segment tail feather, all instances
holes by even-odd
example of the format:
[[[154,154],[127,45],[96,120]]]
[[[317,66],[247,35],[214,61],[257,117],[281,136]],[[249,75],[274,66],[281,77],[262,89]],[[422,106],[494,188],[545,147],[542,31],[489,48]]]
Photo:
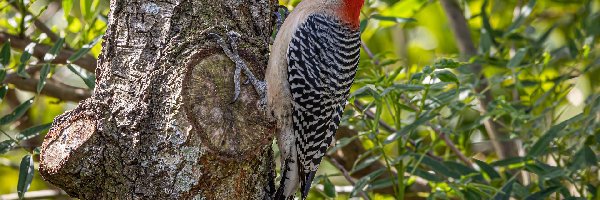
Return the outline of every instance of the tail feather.
[[[312,171],[307,174],[306,179],[301,182],[301,195],[303,200],[306,199],[306,198],[311,187],[312,181],[314,178],[315,172],[317,171]]]
[[[279,186],[275,194],[275,200],[293,200],[295,194],[298,187],[298,183],[300,182],[300,177],[299,177],[297,160],[295,158],[295,153],[292,153],[294,156],[286,158],[282,165],[281,174],[281,178]]]

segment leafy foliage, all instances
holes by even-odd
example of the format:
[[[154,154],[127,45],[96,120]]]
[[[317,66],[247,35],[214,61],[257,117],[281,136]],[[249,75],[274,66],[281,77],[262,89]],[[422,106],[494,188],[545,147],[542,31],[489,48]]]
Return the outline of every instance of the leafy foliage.
[[[600,31],[600,2],[591,0],[556,1],[548,0],[483,0],[457,1],[467,20],[472,41],[477,53],[460,52],[461,41],[457,40],[452,25],[439,1],[417,0],[367,0],[362,10],[361,23],[363,46],[359,68],[342,124],[357,133],[339,140],[327,153],[333,155],[358,143],[363,150],[351,164],[351,168],[345,169],[333,163],[324,163],[309,198],[345,199],[351,197],[375,199],[536,199],[551,198],[578,199],[598,199],[600,135],[600,49],[597,42]],[[34,173],[40,143],[53,118],[74,106],[75,102],[59,101],[63,97],[45,88],[72,88],[89,91],[95,87],[94,69],[77,61],[96,57],[100,51],[100,42],[105,30],[108,1],[91,0],[35,1],[0,1],[0,96],[2,100],[0,118],[0,183],[0,193],[17,193],[21,198],[26,191],[44,189],[49,187]],[[291,9],[300,0],[281,0]],[[44,52],[35,51],[43,46]],[[384,166],[376,170],[372,166]]]

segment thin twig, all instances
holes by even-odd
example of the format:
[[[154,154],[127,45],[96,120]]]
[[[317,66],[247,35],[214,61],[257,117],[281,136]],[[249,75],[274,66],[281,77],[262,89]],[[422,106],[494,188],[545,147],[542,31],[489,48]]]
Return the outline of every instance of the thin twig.
[[[91,96],[91,92],[87,89],[79,88],[71,86],[61,83],[57,82],[52,82],[50,78],[46,83],[44,87],[41,92],[42,94],[54,97],[66,101],[70,101],[77,102],[87,98]],[[25,79],[14,73],[6,75],[3,83],[7,83],[12,84],[17,88],[22,90],[35,92],[37,89],[37,85],[39,80],[35,78],[31,78]],[[34,67],[30,67],[25,71],[29,74],[33,74],[41,68],[38,66]]]
[[[430,127],[438,136],[442,138],[448,147],[458,156],[461,161],[470,167],[474,166],[473,165],[471,161],[459,150],[453,142],[449,139],[445,133],[440,130],[440,129],[429,122],[425,124]],[[410,107],[415,110],[418,110],[418,107],[412,104],[406,104]],[[402,94],[402,98],[407,102],[409,102],[406,96]]]
[[[30,191],[25,193],[24,195],[24,199],[55,199],[61,197],[68,197],[68,195],[62,191],[58,190],[41,190],[39,191]],[[0,195],[0,199],[5,200],[15,200],[20,199],[17,193],[14,193],[10,194]]]
[[[355,187],[356,184],[352,178],[349,174],[349,173],[344,167],[344,166],[339,163],[336,159],[329,156],[328,157],[329,159],[332,164],[341,171],[343,175],[350,184]],[[369,197],[360,187],[359,192],[359,193],[364,199],[369,200],[371,199]]]
[[[429,123],[426,124],[433,129],[437,134],[438,135],[443,139],[446,144],[458,157],[463,163],[470,167],[473,167],[473,163],[464,155],[448,137],[445,133],[438,128]]]
[[[52,32],[50,28],[48,27],[42,22],[35,18],[34,20],[34,24],[40,31],[44,33],[50,38],[52,42],[55,42],[61,38],[53,32]],[[9,3],[16,9],[19,9],[17,4],[18,3],[14,2]],[[34,16],[29,10],[25,9],[24,11],[26,15],[29,15]]]

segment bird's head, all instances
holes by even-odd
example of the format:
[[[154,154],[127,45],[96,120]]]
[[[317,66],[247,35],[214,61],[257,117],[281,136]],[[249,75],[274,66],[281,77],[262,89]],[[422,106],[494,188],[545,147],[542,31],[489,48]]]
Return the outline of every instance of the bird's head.
[[[340,14],[343,20],[347,22],[353,26],[353,28],[359,28],[359,23],[360,11],[364,3],[364,0],[329,0],[332,1],[336,1],[341,5],[340,10]]]

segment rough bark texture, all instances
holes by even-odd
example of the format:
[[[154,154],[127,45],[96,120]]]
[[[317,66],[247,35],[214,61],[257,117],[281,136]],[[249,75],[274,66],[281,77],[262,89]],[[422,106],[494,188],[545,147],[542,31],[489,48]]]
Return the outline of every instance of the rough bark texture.
[[[109,15],[109,26],[104,37],[103,48],[96,71],[97,81],[93,96],[79,103],[77,108],[56,118],[42,146],[40,172],[45,179],[60,187],[73,197],[89,199],[263,199],[267,194],[267,188],[274,180],[272,144],[273,126],[257,108],[257,95],[250,86],[243,86],[239,101],[232,103],[234,65],[217,46],[214,39],[207,33],[216,33],[224,36],[227,31],[234,30],[241,34],[240,42],[240,54],[261,80],[268,58],[268,47],[276,1],[272,0],[176,0],[167,1],[151,0],[111,0],[111,11]]]

